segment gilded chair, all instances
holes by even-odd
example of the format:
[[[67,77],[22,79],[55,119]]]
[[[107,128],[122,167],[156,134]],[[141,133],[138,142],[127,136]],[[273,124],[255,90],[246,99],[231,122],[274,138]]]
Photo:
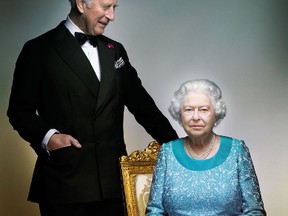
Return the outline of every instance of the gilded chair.
[[[125,200],[125,204],[127,212],[127,216],[144,216],[150,192],[150,188],[152,180],[155,165],[159,149],[160,149],[160,145],[157,141],[152,141],[145,149],[144,151],[138,150],[133,152],[128,156],[122,156],[120,159],[120,164],[122,176],[123,189]]]

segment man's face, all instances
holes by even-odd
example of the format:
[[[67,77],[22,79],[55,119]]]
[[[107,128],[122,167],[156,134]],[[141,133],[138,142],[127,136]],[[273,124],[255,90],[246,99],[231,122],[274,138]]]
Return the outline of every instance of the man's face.
[[[117,5],[118,1],[119,0],[92,0],[90,4],[88,5],[82,0],[80,0],[80,3],[78,7],[79,11],[82,13],[81,20],[80,29],[84,31],[86,34],[91,35],[99,35],[104,33],[104,28],[108,25],[110,21],[114,21],[115,17],[115,9]]]

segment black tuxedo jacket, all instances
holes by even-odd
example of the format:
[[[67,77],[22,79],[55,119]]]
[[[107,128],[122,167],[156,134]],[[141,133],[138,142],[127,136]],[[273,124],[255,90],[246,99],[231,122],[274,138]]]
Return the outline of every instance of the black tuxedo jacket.
[[[16,64],[8,111],[9,121],[25,140],[29,142],[38,155],[36,163],[28,199],[35,202],[56,202],[60,203],[87,202],[100,200],[104,198],[121,198],[121,188],[118,161],[120,156],[127,154],[123,135],[123,114],[125,105],[136,119],[154,139],[161,143],[176,139],[177,135],[166,118],[160,112],[152,99],[143,87],[137,73],[130,63],[124,47],[119,43],[104,36],[99,36],[98,45],[99,59],[101,71],[101,82],[99,82],[91,65],[81,48],[73,36],[66,28],[63,22],[54,29],[26,43],[19,56]],[[57,129],[60,133],[73,135],[82,145],[82,149],[77,149],[73,147],[68,147],[50,152],[50,156],[41,147],[41,143],[47,131],[52,128]]]

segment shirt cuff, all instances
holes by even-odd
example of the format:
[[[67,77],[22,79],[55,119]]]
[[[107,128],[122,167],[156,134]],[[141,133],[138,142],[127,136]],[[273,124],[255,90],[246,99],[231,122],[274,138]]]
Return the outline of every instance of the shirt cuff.
[[[47,150],[47,145],[49,141],[53,134],[54,135],[55,133],[59,133],[60,132],[55,129],[50,129],[46,134],[43,140],[42,139],[41,147],[46,150]]]

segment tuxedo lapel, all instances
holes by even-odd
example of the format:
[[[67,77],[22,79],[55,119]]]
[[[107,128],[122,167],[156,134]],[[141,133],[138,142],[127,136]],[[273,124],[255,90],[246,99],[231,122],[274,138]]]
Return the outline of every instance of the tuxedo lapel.
[[[72,70],[83,82],[97,99],[99,86],[99,81],[90,63],[85,54],[70,32],[66,28],[62,22],[56,29],[56,37],[55,48],[59,54],[67,64]]]
[[[115,84],[115,69],[114,65],[115,57],[115,50],[108,47],[105,41],[100,40],[99,38],[98,45],[98,49],[100,66],[101,74],[101,81],[96,108],[98,113],[101,109],[105,103],[109,98],[110,92]]]

